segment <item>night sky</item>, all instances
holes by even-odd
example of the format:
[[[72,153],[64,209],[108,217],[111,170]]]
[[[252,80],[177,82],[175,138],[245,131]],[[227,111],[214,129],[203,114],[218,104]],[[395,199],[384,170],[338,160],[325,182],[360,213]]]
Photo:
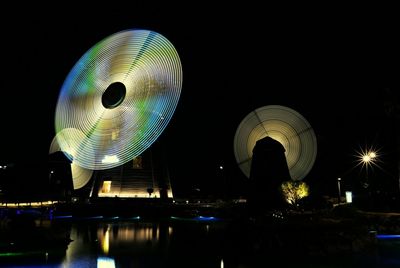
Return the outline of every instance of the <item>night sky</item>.
[[[45,161],[50,143],[54,135],[54,115],[59,91],[70,70],[83,54],[100,40],[118,31],[133,28],[152,30],[162,34],[173,43],[182,61],[183,85],[180,101],[172,119],[158,141],[163,143],[169,160],[172,185],[178,193],[185,193],[196,187],[210,193],[225,191],[238,193],[247,180],[236,165],[233,150],[233,140],[237,126],[245,116],[253,110],[266,105],[280,105],[287,106],[301,113],[313,127],[317,137],[318,153],[314,167],[305,179],[316,189],[330,193],[336,191],[336,177],[342,177],[349,182],[360,176],[360,167],[350,170],[355,164],[355,149],[372,145],[381,150],[383,172],[378,170],[376,176],[383,176],[394,182],[396,175],[395,133],[393,116],[388,112],[398,95],[399,53],[398,31],[394,18],[382,12],[342,11],[300,12],[296,8],[268,9],[237,6],[229,10],[212,6],[188,6],[177,9],[173,6],[154,5],[127,8],[107,6],[99,11],[84,11],[78,6],[65,10],[61,7],[53,8],[53,12],[10,9],[11,20],[2,16],[2,45],[1,122],[0,159],[3,163],[24,160]],[[224,165],[224,174],[220,174],[219,165]]]

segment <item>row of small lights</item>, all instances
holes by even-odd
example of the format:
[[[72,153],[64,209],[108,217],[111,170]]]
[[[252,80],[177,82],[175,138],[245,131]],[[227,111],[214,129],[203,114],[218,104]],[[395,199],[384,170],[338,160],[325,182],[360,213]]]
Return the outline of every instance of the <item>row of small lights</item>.
[[[0,169],[7,169],[7,165],[2,166],[4,165],[0,165]],[[49,172],[52,174],[55,172],[53,170]]]

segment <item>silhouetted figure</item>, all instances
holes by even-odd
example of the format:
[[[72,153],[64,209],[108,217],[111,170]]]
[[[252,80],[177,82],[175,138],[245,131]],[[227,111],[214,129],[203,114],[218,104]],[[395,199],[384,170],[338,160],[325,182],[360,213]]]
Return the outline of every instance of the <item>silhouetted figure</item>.
[[[286,161],[285,150],[282,144],[270,137],[266,137],[257,141],[253,149],[253,154],[250,173],[250,191],[248,200],[252,213],[258,213],[261,211],[265,211],[282,208],[286,205],[280,188],[282,183],[291,179],[287,163]]]

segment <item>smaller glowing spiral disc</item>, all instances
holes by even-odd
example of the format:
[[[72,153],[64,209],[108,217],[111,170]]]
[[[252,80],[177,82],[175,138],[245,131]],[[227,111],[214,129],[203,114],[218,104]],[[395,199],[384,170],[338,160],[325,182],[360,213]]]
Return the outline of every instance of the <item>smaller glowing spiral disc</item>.
[[[74,129],[64,129],[55,136],[50,146],[49,154],[51,154],[62,150],[61,147],[66,151],[63,151],[68,158],[72,161],[71,166],[71,171],[73,182],[73,186],[75,190],[81,188],[87,184],[91,178],[93,170],[82,168],[77,162],[74,158],[79,148],[81,140],[83,140],[84,134],[78,130]],[[73,140],[72,137],[80,137],[77,139]]]
[[[294,180],[302,180],[310,171],[315,161],[317,152],[317,143],[315,134],[311,126],[303,116],[294,110],[284,106],[274,105],[269,105],[257,109],[248,114],[241,122],[236,131],[234,139],[234,151],[236,160],[240,168],[248,178],[250,174],[252,151],[257,141],[268,136],[281,143],[285,149],[285,154],[291,177]]]

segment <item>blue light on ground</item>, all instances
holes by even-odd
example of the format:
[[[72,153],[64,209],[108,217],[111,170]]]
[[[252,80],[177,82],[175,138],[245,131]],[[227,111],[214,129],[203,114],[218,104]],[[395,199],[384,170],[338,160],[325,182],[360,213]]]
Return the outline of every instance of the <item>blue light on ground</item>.
[[[376,235],[376,238],[379,239],[400,239],[400,234],[379,234],[381,235]]]
[[[118,220],[122,218],[118,216],[111,217],[109,218],[107,218],[103,216],[99,216],[83,217],[78,217],[71,215],[60,215],[58,216],[53,216],[54,219],[71,219],[73,218],[79,220],[86,220],[101,219],[105,219]],[[142,218],[139,216],[134,216],[127,219],[135,220],[139,220]]]
[[[200,221],[215,221],[219,219],[216,218],[211,216],[209,217],[203,216],[199,216],[194,219],[196,219]]]
[[[104,217],[102,216],[94,216],[90,217],[84,217],[81,219],[101,219]]]
[[[72,215],[62,215],[58,216],[53,216],[54,219],[61,219],[72,218]]]
[[[219,219],[215,217],[210,216],[210,217],[203,216],[199,216],[190,218],[180,217],[172,216],[169,218],[176,220],[194,221],[218,221]]]

